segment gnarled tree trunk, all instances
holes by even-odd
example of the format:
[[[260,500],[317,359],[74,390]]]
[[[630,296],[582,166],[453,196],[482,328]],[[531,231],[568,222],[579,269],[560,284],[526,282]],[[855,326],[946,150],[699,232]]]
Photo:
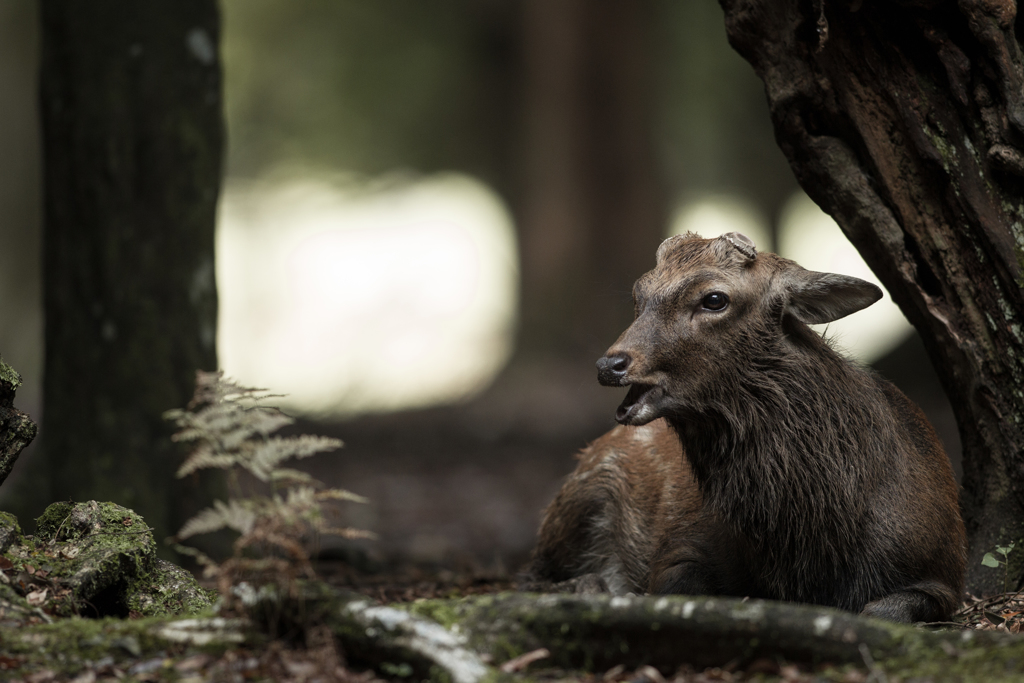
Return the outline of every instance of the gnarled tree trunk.
[[[807,193],[836,219],[922,336],[956,412],[964,448],[964,509],[971,540],[968,587],[975,592],[1002,591],[1003,574],[979,565],[983,553],[1012,540],[1024,547],[1024,291],[1024,89],[1015,3],[1001,0],[721,0],[731,44],[750,62],[764,82],[779,143]],[[1011,582],[1021,583],[1024,565],[1011,555]]]

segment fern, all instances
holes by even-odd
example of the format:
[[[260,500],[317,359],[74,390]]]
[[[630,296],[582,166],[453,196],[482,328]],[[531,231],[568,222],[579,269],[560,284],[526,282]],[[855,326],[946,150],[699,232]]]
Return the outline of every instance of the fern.
[[[206,468],[224,469],[234,476],[238,470],[246,471],[259,480],[281,488],[270,495],[243,497],[234,495],[227,501],[217,501],[187,521],[171,541],[179,551],[196,558],[207,576],[216,578],[227,607],[231,607],[232,587],[244,580],[290,587],[298,575],[314,576],[306,542],[323,533],[350,538],[374,538],[373,534],[364,530],[332,526],[327,522],[324,504],[330,501],[368,502],[363,497],[346,490],[327,488],[309,474],[281,466],[287,460],[303,458],[343,446],[340,440],[320,436],[270,437],[271,433],[295,421],[276,408],[265,406],[260,402],[272,396],[259,389],[245,387],[223,377],[223,373],[198,372],[194,396],[187,408],[167,411],[163,417],[174,421],[180,430],[171,438],[180,442],[195,442],[195,446],[176,474],[180,478]],[[227,529],[237,533],[233,556],[219,563],[196,549],[180,545],[186,538]],[[251,557],[251,550],[260,550],[265,557]]]

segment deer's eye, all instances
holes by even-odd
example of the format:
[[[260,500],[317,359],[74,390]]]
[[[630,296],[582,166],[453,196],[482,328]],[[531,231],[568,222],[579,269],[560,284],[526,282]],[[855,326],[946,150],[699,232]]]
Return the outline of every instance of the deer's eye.
[[[721,311],[725,309],[729,302],[728,296],[720,292],[713,292],[708,294],[703,298],[702,305],[705,310],[714,311]]]

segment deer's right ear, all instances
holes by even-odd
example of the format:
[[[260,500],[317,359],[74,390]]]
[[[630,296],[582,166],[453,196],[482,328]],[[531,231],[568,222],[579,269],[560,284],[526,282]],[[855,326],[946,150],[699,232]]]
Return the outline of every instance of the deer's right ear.
[[[807,324],[829,323],[870,306],[882,297],[882,290],[872,283],[850,276],[809,271],[797,266],[788,270],[783,276],[783,284],[786,295],[785,313]]]

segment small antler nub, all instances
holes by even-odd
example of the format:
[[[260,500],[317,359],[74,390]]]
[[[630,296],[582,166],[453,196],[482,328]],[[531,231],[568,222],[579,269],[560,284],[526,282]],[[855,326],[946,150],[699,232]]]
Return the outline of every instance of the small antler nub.
[[[749,259],[755,259],[757,255],[757,250],[752,240],[747,236],[737,232],[730,232],[722,235],[732,246]]]

